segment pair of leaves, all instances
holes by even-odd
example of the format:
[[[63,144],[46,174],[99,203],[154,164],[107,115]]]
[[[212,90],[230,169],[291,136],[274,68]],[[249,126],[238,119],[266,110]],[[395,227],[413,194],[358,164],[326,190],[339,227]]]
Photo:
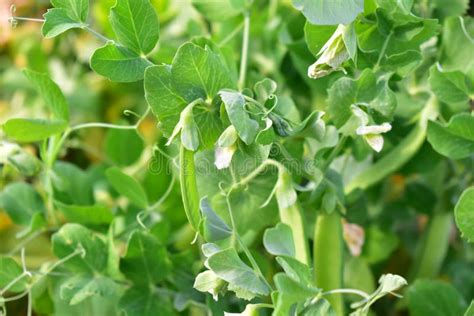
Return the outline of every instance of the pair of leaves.
[[[39,94],[44,100],[51,114],[51,119],[30,119],[16,118],[8,120],[2,127],[7,136],[19,142],[34,142],[43,140],[62,132],[67,128],[69,119],[69,111],[66,99],[60,89],[55,82],[51,80],[47,74],[40,73],[30,70],[24,70],[24,74],[29,80],[36,87]]]
[[[472,155],[474,151],[474,116],[467,113],[462,113],[452,117],[446,126],[444,126],[439,123],[432,121],[429,122],[428,129],[428,140],[435,150],[443,155],[453,159],[461,159],[466,158]]]
[[[154,48],[158,42],[160,29],[158,17],[152,5],[149,0],[118,0],[115,6],[110,9],[110,22],[119,43],[110,42],[95,51],[91,59],[91,67],[97,73],[113,81],[120,82],[132,82],[144,79],[145,69],[153,64],[146,57]]]
[[[222,123],[219,116],[219,109],[214,104],[212,100],[221,89],[235,87],[235,83],[229,75],[227,66],[212,42],[206,41],[200,44],[196,41],[183,44],[178,50],[174,58],[171,66],[163,65],[151,67],[145,73],[145,91],[147,101],[160,123],[160,127],[168,138],[180,120],[180,115],[187,105],[194,101],[202,99],[205,103],[193,107],[192,114],[197,127],[200,145],[204,148],[213,145],[222,131]]]

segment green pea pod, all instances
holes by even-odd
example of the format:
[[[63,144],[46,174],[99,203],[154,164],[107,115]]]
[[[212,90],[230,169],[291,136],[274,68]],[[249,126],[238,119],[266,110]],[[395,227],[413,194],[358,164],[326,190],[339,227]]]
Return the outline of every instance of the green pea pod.
[[[343,250],[342,227],[341,218],[338,212],[333,212],[329,215],[323,211],[317,218],[314,237],[314,273],[316,285],[324,291],[343,288],[342,276],[343,266]],[[333,294],[326,297],[338,315],[343,316],[344,312],[343,300],[341,294]]]
[[[198,191],[197,187],[195,167],[194,156],[194,152],[186,149],[182,144],[180,150],[180,180],[182,196],[183,203],[187,218],[190,224],[191,224],[195,231],[198,231],[200,222],[201,221],[199,205],[200,200]]]
[[[294,241],[295,245],[296,254],[296,258],[300,261],[306,264],[309,264],[309,258],[307,242],[306,237],[303,220],[300,208],[298,204],[299,203],[295,203],[289,207],[283,208],[279,207],[280,216],[282,223],[289,225],[291,227]]]
[[[437,115],[436,99],[432,96],[427,103],[420,116],[419,121],[407,137],[396,146],[393,150],[367,169],[358,175],[346,186],[345,191],[348,193],[357,188],[365,189],[375,184],[397,170],[410,160],[418,151],[425,141],[427,130],[427,124],[430,119],[434,119]]]

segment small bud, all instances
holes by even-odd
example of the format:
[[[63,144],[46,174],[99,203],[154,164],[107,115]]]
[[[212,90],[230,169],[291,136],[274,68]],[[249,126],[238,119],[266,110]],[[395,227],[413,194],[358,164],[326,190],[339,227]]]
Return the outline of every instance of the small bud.
[[[297,195],[295,190],[293,186],[293,181],[290,173],[285,169],[280,170],[278,179],[276,187],[276,195],[278,206],[281,208],[287,208],[295,204],[297,199]]]
[[[224,169],[229,167],[233,156],[237,148],[236,144],[238,137],[237,131],[233,125],[230,125],[221,135],[217,141],[217,145],[215,149],[215,165],[219,170]]]
[[[166,144],[168,147],[181,131],[181,140],[184,147],[189,150],[194,151],[198,150],[199,144],[199,131],[193,115],[193,108],[194,104],[190,104],[181,112],[179,121],[175,127],[173,131],[171,136]]]
[[[322,48],[318,54],[320,56],[317,61],[308,68],[308,77],[315,79],[323,77],[330,74],[334,71],[341,69],[341,65],[350,58],[350,56],[343,39],[344,32],[346,31],[346,26],[340,24],[334,33],[331,37]]]

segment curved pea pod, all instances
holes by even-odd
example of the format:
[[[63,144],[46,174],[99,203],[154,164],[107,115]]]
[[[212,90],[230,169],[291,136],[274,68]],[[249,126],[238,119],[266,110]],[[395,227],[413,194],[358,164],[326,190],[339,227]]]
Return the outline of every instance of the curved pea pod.
[[[200,200],[197,187],[195,166],[194,157],[194,152],[187,149],[181,144],[180,151],[180,181],[183,205],[189,222],[195,231],[199,231],[199,226],[201,221],[200,210]]]

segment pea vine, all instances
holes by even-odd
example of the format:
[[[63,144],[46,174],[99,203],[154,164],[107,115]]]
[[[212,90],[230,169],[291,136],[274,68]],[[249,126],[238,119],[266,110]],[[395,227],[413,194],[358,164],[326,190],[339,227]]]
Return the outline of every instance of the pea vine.
[[[6,176],[0,196],[0,206],[19,230],[14,248],[0,258],[0,315],[7,315],[8,304],[27,297],[26,314],[65,315],[225,315],[369,315],[376,301],[378,314],[407,309],[415,316],[451,303],[450,310],[465,311],[467,303],[453,286],[431,280],[441,273],[453,236],[453,211],[458,230],[457,243],[471,248],[474,237],[473,222],[474,101],[473,20],[464,16],[467,7],[458,0],[450,11],[441,1],[348,0],[253,0],[191,1],[195,11],[172,11],[172,3],[147,0],[117,0],[109,4],[84,0],[51,0],[51,6],[42,18],[20,17],[12,5],[10,24],[39,23],[46,42],[79,41],[82,36],[95,46],[90,57],[90,70],[120,87],[131,87],[146,107],[122,112],[126,122],[83,122],[55,76],[27,68],[23,72],[44,104],[42,117],[10,118],[2,124],[5,140],[0,143],[0,161]],[[108,133],[108,158],[83,170],[68,161],[68,152],[90,129]],[[45,236],[56,259],[47,258],[29,268],[29,244]],[[386,264],[393,255],[405,256],[410,253],[409,268]],[[417,239],[408,221],[415,222],[421,218],[427,220]],[[408,297],[395,304],[384,296],[404,290]],[[449,303],[426,299],[449,293]],[[25,150],[27,143],[38,149],[37,156]],[[175,31],[187,22],[187,31]]]

